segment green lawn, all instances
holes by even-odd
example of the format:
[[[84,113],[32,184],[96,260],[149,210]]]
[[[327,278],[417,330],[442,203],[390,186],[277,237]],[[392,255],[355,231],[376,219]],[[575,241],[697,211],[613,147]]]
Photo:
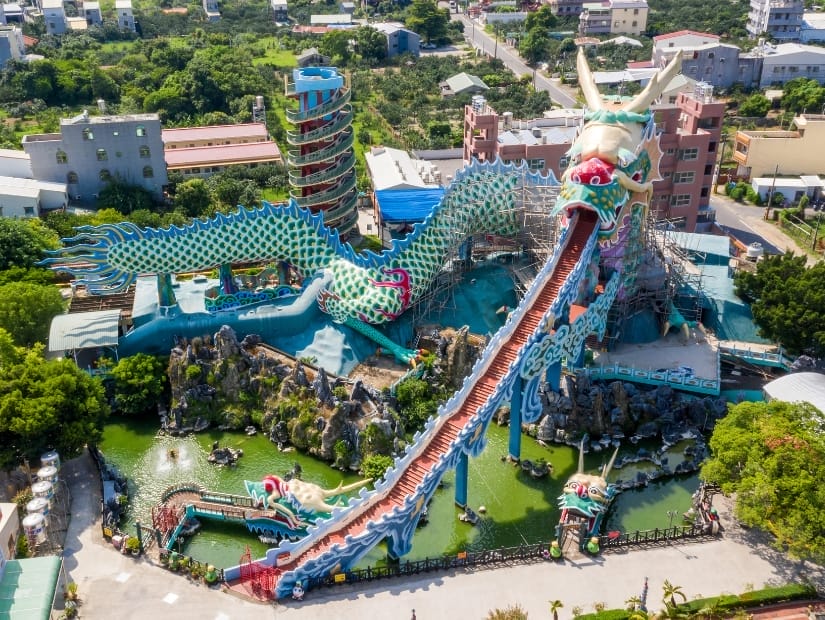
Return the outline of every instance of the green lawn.
[[[281,49],[279,40],[274,37],[267,37],[256,42],[255,47],[260,50],[264,50],[265,56],[253,59],[253,65],[268,64],[280,67],[296,67],[297,63],[295,55],[292,51],[285,49]]]
[[[264,188],[261,192],[262,199],[270,202],[276,204],[285,202],[288,200],[289,196],[288,192],[283,190],[277,190],[273,188]]]

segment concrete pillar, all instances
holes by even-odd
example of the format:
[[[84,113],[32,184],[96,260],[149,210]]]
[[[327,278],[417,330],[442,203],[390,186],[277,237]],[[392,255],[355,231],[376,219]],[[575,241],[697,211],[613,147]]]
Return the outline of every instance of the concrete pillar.
[[[546,381],[554,392],[558,392],[560,388],[561,368],[561,361],[551,364],[546,371]]]
[[[236,293],[237,291],[234,281],[231,264],[227,263],[228,264],[220,264],[219,271],[220,289],[222,294],[229,295]]]
[[[514,460],[520,460],[521,432],[522,411],[523,403],[523,394],[524,382],[520,376],[516,379],[510,405],[509,442],[508,447],[509,457]]]
[[[157,281],[158,301],[158,305],[163,308],[167,308],[177,306],[177,303],[172,284],[172,274],[166,273],[158,273],[156,277]]]
[[[458,506],[463,508],[467,506],[468,486],[468,456],[465,452],[460,455],[456,469],[455,492],[455,502]]]

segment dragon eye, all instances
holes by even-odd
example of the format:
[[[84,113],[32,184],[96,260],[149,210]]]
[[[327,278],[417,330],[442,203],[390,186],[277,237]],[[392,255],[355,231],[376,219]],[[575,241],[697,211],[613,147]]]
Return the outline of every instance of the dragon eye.
[[[571,181],[575,183],[580,184],[582,183],[580,175],[577,173],[575,173],[571,175]]]
[[[589,185],[594,185],[596,186],[601,185],[601,180],[598,176],[594,176],[590,181]]]

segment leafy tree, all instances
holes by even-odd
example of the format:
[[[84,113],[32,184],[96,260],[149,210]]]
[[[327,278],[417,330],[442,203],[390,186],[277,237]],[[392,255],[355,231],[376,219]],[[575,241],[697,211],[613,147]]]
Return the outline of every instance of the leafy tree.
[[[130,184],[118,179],[113,179],[99,193],[98,206],[102,209],[113,209],[127,215],[133,211],[141,209],[150,210],[156,205],[152,194],[141,186]]]
[[[820,285],[825,274],[825,263],[818,263],[808,269],[805,256],[796,256],[790,252],[783,255],[767,256],[758,264],[755,273],[740,272],[734,279],[737,294],[750,303],[754,321],[763,337],[780,342],[790,353],[798,354],[808,350],[817,356],[825,350],[825,331],[822,326],[825,319],[825,292]]]
[[[547,57],[548,53],[550,39],[545,30],[541,28],[535,28],[527,32],[529,33],[519,42],[519,53],[526,59],[529,64],[534,64]]]
[[[351,53],[350,43],[351,35],[350,31],[344,30],[334,29],[323,35],[319,41],[318,48],[321,53],[342,64],[346,64],[349,60]]]
[[[803,78],[796,78],[787,82],[783,87],[783,96],[781,102],[782,107],[788,112],[795,113],[801,112],[804,110],[820,110],[825,102],[825,89],[816,80]]]
[[[686,595],[682,591],[681,586],[672,584],[669,580],[665,580],[663,584],[663,601],[668,608],[676,608],[676,602],[675,597],[679,596],[684,603],[687,599]]]
[[[0,216],[0,270],[6,270],[13,267],[29,268],[44,258],[43,250],[56,248],[58,244],[57,235],[36,218],[22,219],[14,219]]]
[[[134,415],[142,413],[150,409],[155,405],[163,390],[165,375],[164,365],[156,356],[139,353],[138,354],[120,359],[111,372],[114,382],[114,404],[116,409],[127,415]]]
[[[558,21],[549,4],[543,4],[539,10],[528,14],[524,22],[525,30],[530,31],[537,28],[543,30],[546,34],[551,29],[556,27]]]
[[[405,427],[408,432],[413,432],[422,428],[428,419],[437,412],[438,405],[439,391],[434,389],[426,380],[412,378],[400,383],[397,388],[397,399],[402,418],[405,420]]]
[[[60,291],[55,286],[23,282],[14,282],[0,286],[0,327],[12,335],[16,344],[20,346],[30,347],[39,342],[44,343],[47,339],[51,321],[55,316],[63,312],[65,305]]]
[[[0,271],[0,286],[17,282],[25,282],[31,284],[46,285],[50,285],[54,283],[54,273],[46,269],[35,267],[29,268],[13,267],[5,271]]]
[[[74,455],[86,444],[99,441],[102,425],[109,413],[103,388],[100,383],[81,370],[70,360],[44,360],[42,344],[28,350],[13,346],[11,336],[0,328],[0,462],[7,466],[17,462],[22,455],[34,459],[47,449],[54,448],[68,458]]]
[[[174,208],[181,211],[189,217],[197,217],[208,211],[211,200],[209,190],[204,180],[200,178],[189,179],[177,185],[173,201]]]
[[[825,558],[825,495],[822,490],[822,481],[825,474],[825,436],[821,432],[822,413],[807,403],[771,402],[746,402],[730,407],[727,416],[717,423],[710,441],[711,456],[703,465],[699,476],[704,480],[718,483],[725,494],[736,493],[735,516],[745,525],[767,529],[776,536],[776,545],[796,556],[820,562]]]
[[[374,481],[382,479],[387,470],[393,465],[394,461],[391,456],[383,455],[372,455],[367,457],[362,461],[361,470],[364,476]]]
[[[746,117],[765,117],[770,109],[772,104],[770,100],[761,93],[755,93],[747,98],[739,107],[739,115]]]
[[[407,11],[406,26],[423,37],[427,43],[436,40],[440,40],[446,36],[447,25],[450,19],[448,9],[439,9],[436,2],[432,0],[414,0]]]
[[[355,38],[357,51],[366,62],[371,65],[375,65],[387,57],[387,40],[385,36],[374,28],[367,26],[362,26],[355,30]]]

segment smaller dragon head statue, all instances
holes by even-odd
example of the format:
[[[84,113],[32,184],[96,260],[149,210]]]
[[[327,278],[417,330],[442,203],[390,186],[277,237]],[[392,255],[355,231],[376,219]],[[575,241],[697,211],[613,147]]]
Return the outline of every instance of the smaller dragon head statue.
[[[579,453],[578,470],[566,481],[562,494],[559,498],[559,506],[562,511],[560,523],[565,524],[575,521],[587,520],[587,531],[589,536],[597,532],[600,519],[606,511],[616,492],[615,487],[607,483],[606,479],[615,461],[618,449],[614,453],[609,463],[605,465],[599,475],[584,474],[584,447],[582,442]]]
[[[619,212],[629,201],[632,193],[646,194],[644,203],[648,203],[653,181],[659,179],[658,167],[660,155],[655,127],[649,108],[650,104],[661,95],[663,89],[681,69],[681,58],[678,54],[668,66],[652,77],[646,87],[630,102],[617,106],[611,106],[602,100],[584,53],[584,49],[580,47],[577,59],[578,75],[587,106],[582,129],[568,153],[570,163],[562,178],[562,188],[554,210],[569,216],[575,208],[586,208],[596,212],[600,220],[601,238],[608,237],[614,233],[620,219]]]

